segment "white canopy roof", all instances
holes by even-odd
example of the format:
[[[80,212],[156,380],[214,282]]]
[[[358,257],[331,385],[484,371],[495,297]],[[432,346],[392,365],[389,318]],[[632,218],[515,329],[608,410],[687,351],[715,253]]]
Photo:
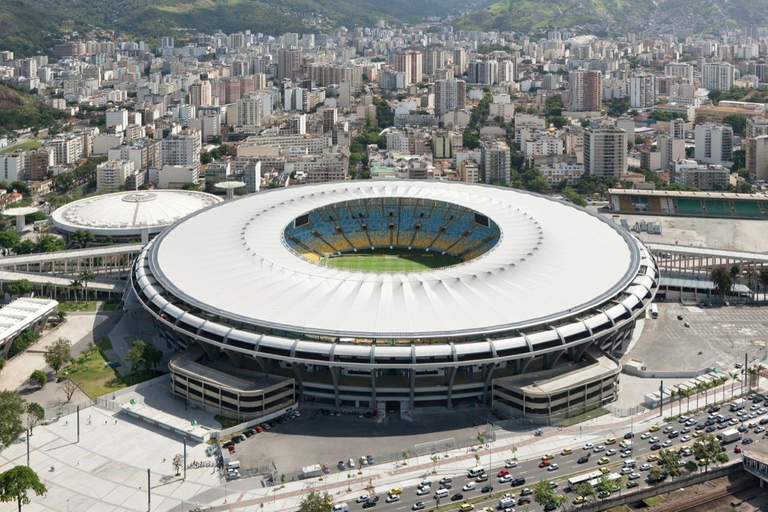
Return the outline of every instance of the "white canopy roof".
[[[339,336],[402,337],[425,338],[435,336],[469,334],[548,323],[593,307],[620,293],[636,275],[640,264],[638,244],[625,231],[597,215],[556,200],[501,187],[439,182],[362,181],[291,187],[238,198],[192,215],[166,231],[152,243],[150,258],[151,271],[165,289],[190,304],[236,321],[294,331]],[[334,202],[377,197],[423,198],[454,203],[487,215],[501,228],[501,239],[491,251],[465,263],[440,269],[406,273],[363,273],[322,266],[296,256],[283,241],[284,228],[300,215]]]

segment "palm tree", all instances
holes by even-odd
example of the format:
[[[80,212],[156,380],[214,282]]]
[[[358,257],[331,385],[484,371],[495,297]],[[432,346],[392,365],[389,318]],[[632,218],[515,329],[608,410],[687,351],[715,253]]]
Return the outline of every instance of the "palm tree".
[[[95,280],[95,274],[90,270],[87,269],[80,272],[79,276],[80,280],[83,284],[85,292],[85,302],[87,307],[88,301],[88,282]]]
[[[703,389],[703,383],[699,382],[698,381],[695,385],[695,389],[697,394],[696,397],[697,399],[696,408],[699,409],[699,401],[700,395]]]
[[[82,283],[79,279],[76,279],[72,280],[69,286],[70,289],[74,291],[75,299],[76,302],[77,300],[77,291],[82,287]]]
[[[730,291],[731,291],[734,278],[732,274],[723,266],[715,267],[711,272],[710,277],[714,284],[718,295],[723,300]]]
[[[739,372],[731,371],[733,372],[729,372],[729,376],[730,376],[732,382],[730,383],[732,384],[731,391],[731,399],[733,399],[734,395],[734,385],[739,376]]]

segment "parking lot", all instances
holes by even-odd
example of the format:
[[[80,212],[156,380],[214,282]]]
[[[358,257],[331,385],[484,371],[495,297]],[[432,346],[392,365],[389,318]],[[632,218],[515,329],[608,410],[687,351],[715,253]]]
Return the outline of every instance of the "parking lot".
[[[737,362],[743,363],[747,353],[750,361],[765,358],[768,339],[768,307],[743,305],[724,307],[708,307],[684,306],[678,303],[658,303],[659,318],[646,320],[642,335],[629,355],[633,359],[643,361],[649,370],[665,371],[676,370],[693,370],[706,367],[716,367],[723,371],[731,370]],[[678,319],[679,314],[684,320]]]
[[[317,409],[305,407],[301,409],[301,417],[282,423],[274,428],[256,435],[236,445],[233,460],[240,461],[243,477],[249,468],[259,467],[260,473],[274,462],[278,474],[290,475],[309,465],[327,463],[333,473],[339,472],[338,462],[353,459],[357,467],[349,473],[351,478],[358,477],[359,457],[372,455],[375,462],[392,461],[394,456],[401,457],[404,451],[414,453],[416,444],[444,441],[459,447],[457,439],[476,438],[479,428],[483,429],[489,414],[488,409],[467,409],[458,413],[421,413],[413,423],[391,415],[381,422],[373,418],[360,418],[355,414],[343,414],[339,416],[326,416],[318,413]]]

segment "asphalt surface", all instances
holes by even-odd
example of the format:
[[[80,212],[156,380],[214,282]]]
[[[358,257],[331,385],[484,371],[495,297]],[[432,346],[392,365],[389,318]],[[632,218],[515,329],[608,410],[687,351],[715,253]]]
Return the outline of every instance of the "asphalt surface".
[[[525,477],[526,485],[513,487],[509,483],[499,483],[498,474],[504,467],[495,465],[489,468],[488,461],[481,458],[479,465],[484,465],[488,476],[487,481],[477,483],[475,489],[464,491],[463,487],[470,482],[475,482],[477,478],[468,478],[468,474],[432,474],[425,478],[432,482],[430,493],[419,496],[416,487],[404,488],[398,501],[386,503],[387,489],[378,493],[378,500],[372,512],[383,510],[394,512],[414,510],[413,505],[421,500],[425,503],[424,510],[430,510],[436,507],[458,509],[465,500],[471,501],[483,496],[489,497],[473,504],[476,512],[485,507],[498,509],[499,499],[504,493],[513,493],[516,501],[521,497],[521,491],[526,487],[531,488],[541,480],[557,483],[557,492],[566,496],[568,505],[572,504],[576,495],[568,490],[567,478],[593,472],[604,466],[610,468],[612,473],[618,473],[625,459],[634,459],[638,462],[634,470],[642,476],[633,481],[639,482],[639,487],[618,491],[622,494],[651,486],[646,480],[650,470],[641,471],[640,467],[650,454],[659,452],[651,449],[650,439],[640,439],[646,431],[636,431],[633,440],[632,456],[621,458],[619,444],[624,438],[618,437],[615,444],[605,446],[605,450],[615,449],[617,453],[607,457],[610,463],[598,466],[598,460],[606,455],[605,451],[585,450],[583,445],[571,446],[572,454],[566,456],[556,451],[551,462],[559,465],[559,469],[553,471],[540,467],[541,459],[518,461],[517,467],[508,470],[514,478]],[[669,425],[678,431],[686,427],[676,421],[668,422],[659,421],[659,431],[650,433],[662,443],[668,440],[668,435],[661,432]],[[452,477],[452,486],[449,490],[449,496],[439,500],[435,499],[435,491],[440,488],[440,479],[446,476]],[[690,440],[682,441],[684,433],[673,439],[670,448],[681,446],[691,446],[696,439],[693,435],[695,431],[695,425],[690,428]],[[531,503],[513,506],[510,510],[541,511],[543,507],[535,503],[530,495]],[[763,433],[754,433],[752,428],[742,436],[751,437],[756,443],[762,439]],[[347,500],[350,511],[362,511],[363,503]],[[690,415],[702,425],[707,419],[708,411]],[[726,451],[733,460],[734,448],[740,443],[726,444]],[[578,464],[578,458],[591,453],[588,463]],[[719,413],[737,418],[736,414],[723,407]],[[757,421],[768,416],[765,412],[754,419],[745,419],[744,425],[751,421]],[[489,484],[494,488],[491,493],[482,493],[480,489]],[[463,499],[452,501],[452,497],[459,493],[463,495]],[[622,437],[629,429],[615,434]],[[694,458],[690,456],[681,458],[686,461]],[[710,434],[715,435],[723,431],[716,430]],[[727,428],[738,428],[741,423]],[[747,411],[753,403],[747,402]],[[656,467],[656,462],[650,462],[651,466]],[[707,434],[701,430],[702,436]]]

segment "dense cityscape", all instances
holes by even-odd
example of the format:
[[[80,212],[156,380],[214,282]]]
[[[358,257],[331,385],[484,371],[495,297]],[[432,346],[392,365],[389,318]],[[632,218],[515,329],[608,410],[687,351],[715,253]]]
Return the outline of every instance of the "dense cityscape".
[[[66,7],[47,1],[30,8],[40,30],[27,29],[19,6],[0,7],[0,150],[0,506],[4,510],[256,511],[355,512],[363,509],[507,512],[570,510],[746,512],[768,510],[768,362],[768,306],[768,28],[758,5],[643,5],[586,4],[427,1],[422,5],[350,3],[235,6],[226,2],[202,17],[199,2],[137,3],[134,14],[84,2]]]

